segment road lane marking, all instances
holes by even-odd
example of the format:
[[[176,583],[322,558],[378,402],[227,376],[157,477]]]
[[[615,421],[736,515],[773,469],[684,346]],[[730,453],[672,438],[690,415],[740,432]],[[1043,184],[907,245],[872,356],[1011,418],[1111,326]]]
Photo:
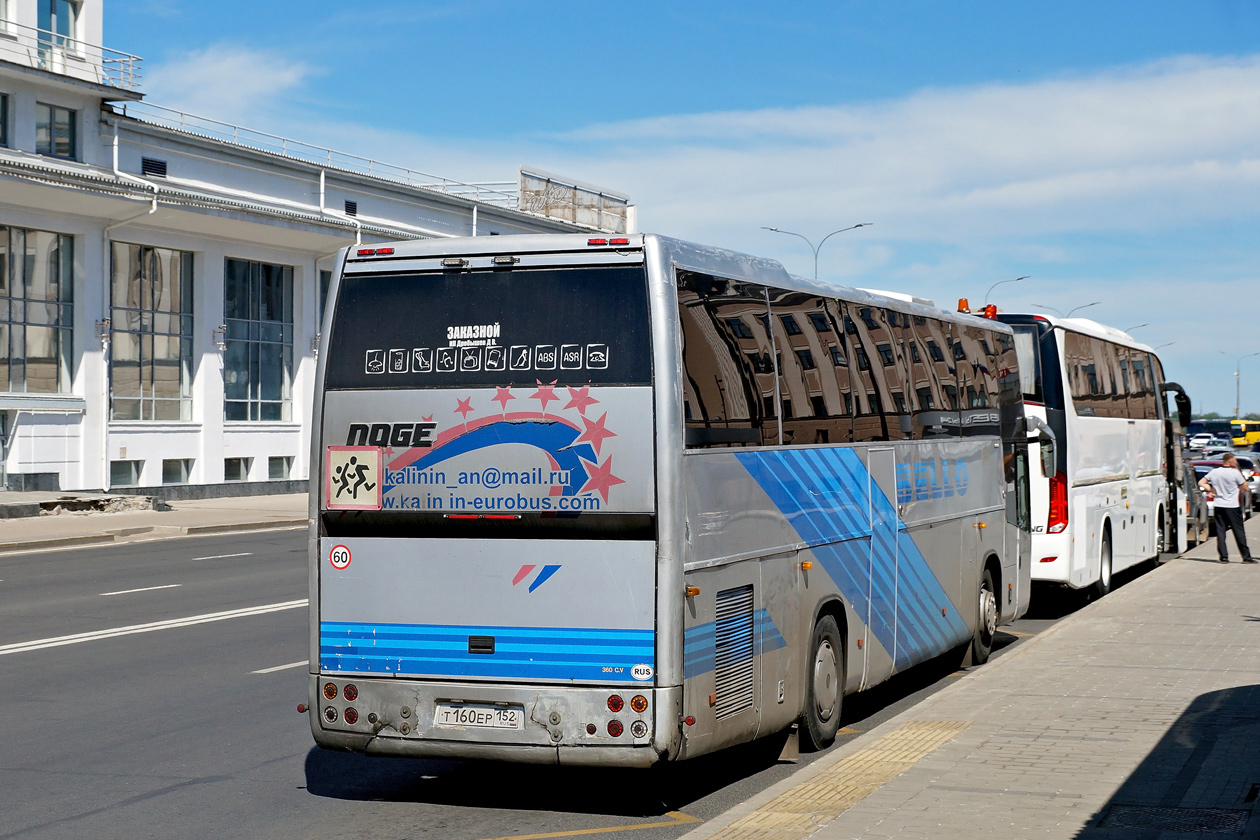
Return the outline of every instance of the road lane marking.
[[[103,593],[98,594],[101,596],[111,596],[115,595],[128,594],[180,587],[183,584],[172,584],[165,585],[126,590]]]
[[[241,553],[226,554],[192,558],[191,562],[206,560],[223,559],[249,556],[253,556],[253,552],[243,552]]]
[[[0,656],[121,636],[184,627],[305,607],[309,604],[307,599],[187,617],[138,625],[134,625],[0,646]]]
[[[543,840],[547,838],[572,837],[630,831],[644,829],[677,826],[698,823],[704,821],[699,818],[677,811],[671,811],[666,814],[673,819],[666,822],[661,822],[597,828],[521,835],[512,835],[493,838],[486,838],[486,840]]]
[[[302,661],[258,670],[250,672],[253,674],[266,674],[294,668],[307,666],[310,660],[302,660]]]

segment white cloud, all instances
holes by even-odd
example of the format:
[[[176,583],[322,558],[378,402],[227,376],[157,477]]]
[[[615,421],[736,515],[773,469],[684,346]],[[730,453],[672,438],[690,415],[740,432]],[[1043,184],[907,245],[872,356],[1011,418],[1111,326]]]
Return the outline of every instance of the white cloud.
[[[239,124],[261,119],[288,97],[301,90],[303,84],[317,72],[305,63],[293,60],[280,53],[227,45],[220,45],[188,53],[180,58],[158,64],[149,73],[145,83],[146,99],[154,104]]]

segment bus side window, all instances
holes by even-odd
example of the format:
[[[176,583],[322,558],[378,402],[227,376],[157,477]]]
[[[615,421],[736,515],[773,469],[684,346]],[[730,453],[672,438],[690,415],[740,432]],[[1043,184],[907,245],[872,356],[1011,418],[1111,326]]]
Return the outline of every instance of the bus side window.
[[[1100,386],[1097,415],[1116,418],[1127,418],[1129,414],[1125,377],[1120,365],[1120,348],[1113,343],[1099,339],[1091,339],[1090,342],[1094,350],[1095,362],[1099,372]]]
[[[850,336],[857,365],[851,372],[855,378],[855,397],[854,438],[855,442],[891,441],[888,416],[884,413],[888,402],[888,389],[883,372],[886,365],[880,355],[879,345],[891,341],[885,326],[875,319],[876,309],[858,304],[845,303],[846,329],[851,331]]]
[[[1129,397],[1130,419],[1158,419],[1155,390],[1150,372],[1148,355],[1143,351],[1125,348],[1129,358],[1132,386]]]
[[[1023,392],[1021,386],[1020,368],[1013,337],[1005,334],[995,333],[989,338],[996,351],[996,374],[998,381],[1000,404],[1000,419],[1002,426],[1002,436],[1004,440],[1012,440],[1016,435],[1016,426],[1017,418],[1022,415]]]
[[[992,334],[982,328],[971,326],[963,326],[955,338],[955,353],[957,382],[960,397],[963,401],[962,435],[999,434],[1000,430],[998,423],[1000,402],[996,365],[997,358],[990,340]]]
[[[764,288],[688,271],[677,271],[679,313],[683,346],[685,446],[691,448],[771,445],[778,442],[778,427],[773,404],[774,388],[771,357],[772,350],[764,322],[766,311]]]
[[[946,359],[944,348],[951,347],[948,324],[937,319],[913,315],[909,332],[911,382],[915,391],[914,436],[918,438],[935,438],[958,435],[959,431],[959,418],[957,410],[957,389],[954,376]]]
[[[836,352],[845,357],[839,322],[832,319],[827,311],[824,299],[809,294],[770,289],[770,310],[778,353],[782,410],[783,440],[784,445],[843,443],[850,441],[851,423],[835,370],[848,370],[836,365]]]
[[[1077,416],[1106,416],[1097,411],[1097,404],[1099,397],[1099,375],[1090,338],[1074,332],[1065,332],[1063,356],[1069,380],[1069,387]]]

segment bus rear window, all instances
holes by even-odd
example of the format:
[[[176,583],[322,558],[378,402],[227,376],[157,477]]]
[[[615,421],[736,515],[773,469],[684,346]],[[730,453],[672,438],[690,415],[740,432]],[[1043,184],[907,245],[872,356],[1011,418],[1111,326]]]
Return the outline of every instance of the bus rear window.
[[[645,269],[642,265],[526,269],[396,275],[345,275],[336,301],[326,367],[326,389],[429,388],[505,385],[511,383],[649,384],[651,380],[650,333]]]

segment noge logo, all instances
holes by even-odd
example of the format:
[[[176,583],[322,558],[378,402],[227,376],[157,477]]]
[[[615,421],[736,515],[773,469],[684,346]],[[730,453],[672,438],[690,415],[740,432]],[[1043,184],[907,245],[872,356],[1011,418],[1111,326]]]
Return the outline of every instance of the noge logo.
[[[544,565],[535,577],[527,589],[531,593],[544,583],[560,569],[562,565]],[[537,566],[532,564],[527,564],[521,566],[513,579],[512,584],[514,587],[526,579]]]
[[[430,437],[437,424],[432,422],[377,424],[355,423],[350,424],[347,439],[347,446],[375,446],[384,447],[389,446],[401,448],[412,447],[432,447]]]

